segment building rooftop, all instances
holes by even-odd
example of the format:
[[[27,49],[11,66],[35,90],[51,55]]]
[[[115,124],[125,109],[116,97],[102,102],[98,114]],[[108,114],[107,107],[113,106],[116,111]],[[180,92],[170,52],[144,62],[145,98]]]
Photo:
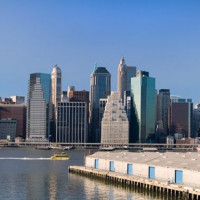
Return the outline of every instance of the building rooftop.
[[[94,73],[109,73],[105,67],[97,67],[94,69]]]
[[[196,152],[188,152],[184,153],[176,152],[167,152],[163,153],[159,152],[143,152],[139,153],[137,152],[119,151],[116,151],[112,152],[97,152],[91,155],[90,156],[90,157],[109,160],[126,162],[149,165],[152,166],[157,166],[173,168],[186,169],[196,171],[200,171],[200,153]]]

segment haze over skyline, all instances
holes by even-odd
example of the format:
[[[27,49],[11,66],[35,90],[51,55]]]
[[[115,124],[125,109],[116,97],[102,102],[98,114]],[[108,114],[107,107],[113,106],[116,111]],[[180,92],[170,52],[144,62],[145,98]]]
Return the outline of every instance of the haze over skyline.
[[[200,1],[196,0],[192,1],[186,0],[168,0],[164,1],[156,0],[128,0],[124,1],[120,0],[108,0],[95,1],[89,0],[83,1],[79,0],[67,1],[62,0],[58,1],[54,0],[35,1],[15,0],[0,0],[0,59],[1,63],[0,94],[1,97],[8,97],[14,95],[20,95],[27,96],[28,81],[30,73],[40,72],[45,73],[51,73],[55,63],[62,69],[62,89],[67,90],[67,85],[74,85],[77,90],[90,90],[90,75],[96,62],[100,66],[106,67],[111,74],[112,86],[114,92],[117,88],[117,69],[121,57],[124,56],[127,65],[136,67],[149,72],[151,77],[156,77],[156,87],[158,90],[164,88],[170,89],[172,94],[181,96],[183,98],[192,98],[194,104],[200,102],[200,94],[198,84],[200,69],[200,58],[199,54],[200,50]]]

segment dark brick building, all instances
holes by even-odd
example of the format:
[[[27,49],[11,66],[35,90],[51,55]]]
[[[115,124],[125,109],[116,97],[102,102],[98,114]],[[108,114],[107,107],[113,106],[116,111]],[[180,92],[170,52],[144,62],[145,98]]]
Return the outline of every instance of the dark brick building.
[[[0,119],[6,119],[10,118],[18,120],[17,121],[17,132],[16,137],[21,137],[25,138],[26,132],[26,106],[22,104],[0,104]]]

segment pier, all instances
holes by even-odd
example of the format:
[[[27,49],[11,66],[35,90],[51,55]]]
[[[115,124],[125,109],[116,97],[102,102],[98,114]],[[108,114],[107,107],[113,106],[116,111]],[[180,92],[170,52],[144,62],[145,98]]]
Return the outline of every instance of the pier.
[[[134,189],[141,189],[145,191],[154,193],[162,195],[166,197],[171,197],[182,200],[200,200],[200,189],[194,187],[183,185],[178,185],[173,183],[169,183],[169,182],[146,178],[138,176],[130,175],[125,174],[121,173],[98,169],[82,166],[69,166],[68,170],[71,174],[72,173],[83,175],[89,177],[95,177],[103,179],[109,182],[109,183],[113,183],[122,185],[124,187],[128,187]]]

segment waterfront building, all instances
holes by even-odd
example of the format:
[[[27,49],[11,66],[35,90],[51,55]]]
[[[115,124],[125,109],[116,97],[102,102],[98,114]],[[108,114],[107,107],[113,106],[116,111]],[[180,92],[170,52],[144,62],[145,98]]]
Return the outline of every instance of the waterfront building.
[[[128,180],[132,175],[134,180],[135,177],[138,183],[140,176],[142,179],[146,179],[145,186],[148,181],[151,184],[150,178],[151,179],[158,181],[164,182],[163,186],[167,187],[168,184],[173,183],[172,186],[176,184],[180,184],[186,186],[194,187],[190,189],[200,187],[200,170],[199,172],[200,159],[199,155],[195,152],[180,153],[174,152],[168,152],[162,153],[156,152],[147,152],[141,153],[133,152],[115,151],[113,152],[97,152],[91,155],[86,156],[85,161],[85,166],[87,171],[92,170],[98,169],[98,174],[101,174],[102,169],[103,174],[107,173],[107,175],[115,171],[114,175],[116,179],[118,177],[117,173],[119,173],[119,176],[124,174]]]
[[[27,110],[27,126],[26,139],[30,141],[45,141],[49,139],[50,133],[50,119],[51,97],[51,76],[50,74],[38,73],[34,73],[30,75],[28,91]]]
[[[111,144],[115,145],[127,145],[129,142],[129,123],[126,112],[125,108],[122,102],[121,94],[117,92],[112,92],[108,97],[104,112],[103,117],[101,124],[101,141],[102,145],[107,145]]]
[[[124,94],[125,91],[130,91],[131,89],[131,79],[132,77],[136,77],[136,67],[134,66],[127,66],[125,63],[125,59],[123,58],[121,58],[118,68],[118,92],[121,94],[122,102],[124,99],[123,100]]]
[[[25,138],[26,134],[26,106],[23,104],[0,104],[0,119],[11,119],[16,120],[17,124],[17,128],[15,137],[18,137]]]
[[[12,96],[10,97],[15,104],[24,104],[25,102],[25,97],[23,96]]]
[[[170,135],[174,135],[176,133],[182,134],[184,138],[185,137],[194,137],[192,130],[192,126],[193,118],[192,120],[193,114],[193,104],[191,99],[179,99],[181,98],[174,100],[170,103],[169,118],[169,127]]]
[[[158,125],[162,125],[160,124],[164,125],[162,126],[164,135],[168,136],[168,118],[169,114],[170,100],[170,90],[168,89],[160,89],[159,92],[159,94],[157,94],[156,108],[157,110],[157,118],[156,120]]]
[[[111,89],[111,75],[105,67],[97,67],[97,65],[95,65],[94,70],[90,77],[90,132],[89,141],[92,142],[100,142],[100,131],[99,122],[100,124],[99,117],[99,100],[102,98],[107,98],[108,95],[110,95]]]
[[[58,103],[58,111],[57,116],[58,116],[57,120],[56,129],[56,142],[67,143],[85,143],[87,142],[88,130],[88,104],[85,102],[69,102],[65,103]]]
[[[9,140],[14,141],[17,134],[17,120],[15,119],[9,118],[5,118],[7,119],[0,119],[0,140]]]
[[[134,118],[134,132],[132,133],[134,142],[140,142],[138,143],[150,141],[151,136],[155,133],[155,101],[156,97],[155,82],[155,78],[149,77],[149,73],[144,71],[138,71],[137,76],[138,77],[135,77],[131,78],[131,95],[133,99],[133,100]]]

